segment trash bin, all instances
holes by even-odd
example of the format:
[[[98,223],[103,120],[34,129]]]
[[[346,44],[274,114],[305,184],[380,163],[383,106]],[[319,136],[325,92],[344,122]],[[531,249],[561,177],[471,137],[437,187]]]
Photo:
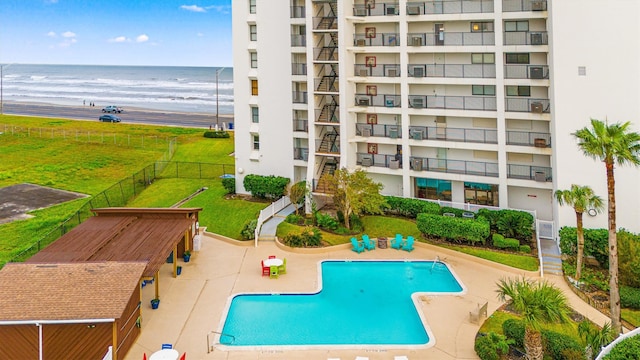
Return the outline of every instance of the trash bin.
[[[200,251],[201,247],[201,237],[198,233],[198,235],[195,235],[193,239],[193,251]]]
[[[228,129],[230,130],[233,130],[234,128],[234,123],[230,122],[228,125]]]

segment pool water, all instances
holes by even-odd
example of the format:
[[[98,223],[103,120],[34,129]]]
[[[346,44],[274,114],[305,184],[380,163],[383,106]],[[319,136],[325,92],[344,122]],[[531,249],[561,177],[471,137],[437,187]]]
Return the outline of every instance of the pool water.
[[[220,340],[222,344],[232,346],[301,345],[423,345],[429,343],[429,337],[411,297],[412,292],[459,294],[464,289],[444,263],[429,261],[326,261],[321,264],[322,289],[316,294],[246,294],[234,296],[230,305]]]

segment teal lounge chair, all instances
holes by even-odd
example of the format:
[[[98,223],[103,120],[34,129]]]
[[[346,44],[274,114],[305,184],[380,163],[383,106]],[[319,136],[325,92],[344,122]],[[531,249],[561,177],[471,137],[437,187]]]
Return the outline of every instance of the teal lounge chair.
[[[365,250],[364,245],[362,242],[358,242],[358,240],[354,237],[351,238],[352,247],[352,251],[359,253],[363,252]]]
[[[375,245],[374,241],[370,239],[368,235],[367,236],[366,234],[362,236],[362,240],[364,248],[367,250],[373,250],[375,249]]]
[[[407,242],[402,245],[402,249],[409,252],[413,251],[414,249],[413,245],[415,240],[413,236],[408,236],[406,241]]]
[[[392,238],[391,241],[391,247],[395,249],[401,249],[403,245],[404,241],[404,240],[401,234],[396,234],[395,238]]]

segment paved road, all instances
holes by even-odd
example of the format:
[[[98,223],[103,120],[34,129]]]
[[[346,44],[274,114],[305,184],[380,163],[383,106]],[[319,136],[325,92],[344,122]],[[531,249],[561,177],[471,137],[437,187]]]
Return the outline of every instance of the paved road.
[[[170,112],[139,109],[129,109],[125,108],[123,113],[117,115],[121,118],[123,123],[134,123],[169,126],[191,127],[208,128],[216,125],[216,118],[215,114],[203,114],[181,113]],[[97,121],[101,114],[102,116],[101,107],[79,107],[41,104],[11,103],[3,103],[3,110],[4,114],[35,116]],[[229,115],[219,115],[219,121],[220,127],[224,121],[227,125],[233,118]]]

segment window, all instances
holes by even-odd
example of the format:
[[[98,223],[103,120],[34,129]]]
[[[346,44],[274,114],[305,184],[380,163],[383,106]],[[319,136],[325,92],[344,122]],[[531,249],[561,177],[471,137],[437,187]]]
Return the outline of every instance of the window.
[[[251,95],[258,95],[258,80],[251,80]]]
[[[498,190],[498,185],[478,183],[468,182],[464,182],[465,203],[485,205],[494,206],[498,206],[499,193]]]
[[[472,85],[472,95],[486,95],[495,96],[495,86],[493,85]]]
[[[257,26],[255,25],[249,25],[250,40],[253,41],[257,41]]]
[[[251,14],[255,14],[256,12],[256,0],[249,0],[249,13]]]
[[[507,53],[505,54],[506,60],[506,64],[529,64],[530,62],[530,54],[528,53]]]
[[[471,32],[493,32],[494,30],[494,26],[493,22],[471,22]]]
[[[495,62],[495,54],[493,53],[472,53],[471,56],[471,62],[474,64],[494,64]]]
[[[530,86],[506,86],[506,95],[509,96],[530,96]]]
[[[504,26],[504,31],[507,32],[524,32],[529,31],[529,25],[528,21],[524,20],[526,21],[505,21]]]
[[[415,192],[417,198],[424,198],[429,199],[451,201],[451,181],[435,179],[421,178],[415,178]]]
[[[259,108],[257,107],[251,107],[251,114],[252,122],[255,123],[259,123]]]
[[[259,136],[258,134],[253,134],[252,136],[253,150],[258,150],[260,149],[260,145]]]
[[[258,67],[257,62],[257,53],[255,52],[250,52],[250,64],[251,68],[256,68]]]

